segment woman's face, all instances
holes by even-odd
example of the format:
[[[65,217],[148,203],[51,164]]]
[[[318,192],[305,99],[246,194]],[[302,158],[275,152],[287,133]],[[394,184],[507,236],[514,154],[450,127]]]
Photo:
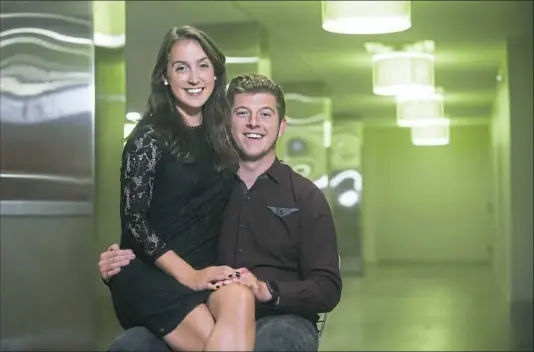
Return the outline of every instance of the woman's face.
[[[167,67],[167,77],[165,78],[175,97],[179,102],[182,108],[186,110],[196,110],[201,108],[209,98],[214,89],[215,81],[215,73],[214,68],[201,46],[195,40],[185,39],[176,42],[173,46],[169,55],[169,59]]]

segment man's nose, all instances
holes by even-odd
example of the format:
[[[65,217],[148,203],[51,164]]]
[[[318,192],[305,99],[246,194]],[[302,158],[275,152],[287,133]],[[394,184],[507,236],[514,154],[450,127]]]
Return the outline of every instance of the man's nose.
[[[255,115],[251,115],[250,119],[249,117],[248,126],[246,127],[253,128],[258,126],[258,121],[256,116]]]

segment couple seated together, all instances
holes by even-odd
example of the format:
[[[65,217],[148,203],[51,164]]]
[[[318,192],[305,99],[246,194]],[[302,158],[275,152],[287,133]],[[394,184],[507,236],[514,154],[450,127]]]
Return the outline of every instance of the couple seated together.
[[[227,87],[225,55],[203,31],[187,26],[170,29],[164,37],[152,72],[147,110],[127,140],[122,154],[120,211],[122,231],[119,245],[113,244],[100,257],[100,273],[109,288],[116,315],[125,332],[114,340],[109,351],[312,351],[318,349],[318,315],[334,309],[340,300],[342,285],[339,268],[335,228],[329,205],[320,189],[279,160],[275,154],[276,142],[286,128],[284,95],[281,87],[266,77],[254,73],[235,77]]]

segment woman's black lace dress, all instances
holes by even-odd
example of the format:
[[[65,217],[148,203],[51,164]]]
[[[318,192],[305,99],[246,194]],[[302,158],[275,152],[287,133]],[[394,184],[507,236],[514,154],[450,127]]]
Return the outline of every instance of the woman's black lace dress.
[[[210,291],[193,291],[155,266],[154,261],[168,250],[172,250],[197,270],[216,264],[217,242],[224,208],[229,198],[232,185],[232,174],[228,172],[217,172],[213,166],[213,153],[206,140],[203,126],[190,129],[193,144],[192,151],[196,161],[192,163],[183,163],[167,151],[165,146],[156,136],[152,125],[142,119],[123,149],[121,173],[121,248],[131,248],[137,257],[110,280],[109,284],[116,314],[123,328],[127,329],[136,326],[144,326],[161,338],[175,329],[188,313],[208,298]]]

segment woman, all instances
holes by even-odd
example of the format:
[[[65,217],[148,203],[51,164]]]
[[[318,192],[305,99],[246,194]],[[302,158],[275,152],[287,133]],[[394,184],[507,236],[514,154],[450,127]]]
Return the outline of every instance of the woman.
[[[223,211],[231,191],[232,171],[236,164],[235,154],[228,135],[227,122],[231,112],[225,97],[226,76],[224,56],[209,37],[201,31],[188,26],[179,29],[173,28],[167,33],[160,48],[151,78],[151,89],[147,111],[127,140],[123,153],[121,173],[121,222],[122,226],[121,247],[133,249],[136,259],[109,282],[116,315],[124,329],[142,325],[161,338],[174,350],[252,350],[254,343],[254,297],[248,288],[241,285],[220,286],[217,282],[236,275],[236,271],[226,266],[213,266],[217,257],[217,238]]]

